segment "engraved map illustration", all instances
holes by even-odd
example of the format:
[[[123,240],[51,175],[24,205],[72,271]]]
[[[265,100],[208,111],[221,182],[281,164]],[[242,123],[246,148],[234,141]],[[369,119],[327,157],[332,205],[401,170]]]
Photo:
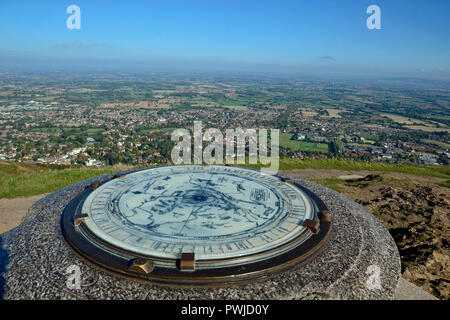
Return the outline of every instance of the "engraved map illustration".
[[[266,247],[283,239],[291,238],[303,230],[302,221],[310,215],[311,209],[303,194],[282,182],[278,178],[247,169],[219,166],[173,166],[144,170],[109,182],[92,193],[83,206],[83,210],[93,218],[88,224],[94,233],[111,242],[122,247],[144,247],[164,253],[176,251],[191,250],[213,253],[217,251],[224,253],[241,250],[255,250]]]

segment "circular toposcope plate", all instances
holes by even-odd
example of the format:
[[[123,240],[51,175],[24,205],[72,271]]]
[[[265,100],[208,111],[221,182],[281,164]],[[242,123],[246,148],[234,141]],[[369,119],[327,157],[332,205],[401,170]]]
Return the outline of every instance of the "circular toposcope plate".
[[[331,230],[330,214],[323,203],[313,193],[290,180],[248,169],[228,166],[183,165],[151,168],[92,185],[72,200],[63,213],[61,221],[64,237],[76,252],[92,263],[120,275],[165,285],[196,286],[218,286],[260,279],[308,261],[315,256],[328,240]]]

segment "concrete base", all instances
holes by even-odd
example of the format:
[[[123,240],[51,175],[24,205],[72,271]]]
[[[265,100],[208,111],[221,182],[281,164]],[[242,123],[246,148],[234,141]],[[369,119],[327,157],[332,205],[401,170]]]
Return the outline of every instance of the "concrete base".
[[[71,250],[61,234],[60,217],[64,208],[79,192],[92,183],[109,179],[113,175],[107,175],[78,183],[51,194],[34,204],[19,227],[0,236],[0,296],[4,299],[386,299],[401,298],[406,287],[402,285],[398,295],[396,292],[400,276],[400,259],[396,245],[389,233],[376,218],[365,209],[348,198],[332,190],[302,179],[295,179],[296,182],[312,190],[325,202],[332,214],[332,234],[329,242],[323,251],[308,264],[290,270],[267,279],[248,284],[222,288],[173,288],[157,286],[119,278],[84,261]],[[66,284],[69,276],[66,271],[70,265],[80,266],[81,274],[81,289],[69,289]]]

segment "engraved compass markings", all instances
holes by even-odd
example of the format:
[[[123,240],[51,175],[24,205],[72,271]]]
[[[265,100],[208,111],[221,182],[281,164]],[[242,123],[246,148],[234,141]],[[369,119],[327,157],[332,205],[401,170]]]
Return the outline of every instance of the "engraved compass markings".
[[[169,169],[165,167],[146,170],[128,175],[117,183],[109,182],[92,192],[83,206],[83,211],[88,211],[94,218],[86,225],[94,234],[113,245],[139,253],[164,257],[178,257],[179,253],[191,250],[195,251],[196,259],[220,259],[267,250],[292,239],[305,230],[301,222],[311,216],[312,207],[303,194],[294,187],[288,186],[277,178],[248,170],[217,166],[204,167],[198,166],[177,166]]]
[[[178,234],[182,234],[183,229],[185,228],[186,224],[189,220],[189,219],[195,211],[199,209],[199,207],[194,207],[182,227],[178,233]],[[202,190],[200,190],[199,194],[194,196],[194,199],[199,199],[195,197],[203,197],[203,192],[208,188],[208,184],[211,180],[213,176],[211,173],[210,178],[206,184],[206,186],[204,189],[202,185]],[[200,204],[200,201],[199,202]]]
[[[233,203],[237,201],[235,198],[229,196],[225,197],[220,192],[216,192],[216,194],[209,194],[209,198],[214,198],[213,200],[226,202],[226,206],[228,206],[228,209],[239,210],[243,212],[245,218],[248,211],[243,209],[244,208],[239,208]],[[175,194],[166,194],[167,198],[160,196],[154,198],[160,199],[157,201],[162,201],[166,206],[166,211],[173,211],[173,206],[167,208],[168,201],[176,201],[177,197],[172,197],[174,199],[170,200],[170,197]],[[208,227],[213,229],[217,227],[227,227],[226,225],[218,224],[216,220],[215,223],[209,222],[203,224],[204,227]],[[207,213],[201,213],[197,214],[198,210],[194,208],[195,218],[204,217],[214,217],[214,215]],[[185,192],[184,197],[192,198],[194,194],[194,196],[198,195],[199,191],[194,189],[191,193]],[[251,221],[256,221],[263,216],[268,214],[266,212],[264,215],[260,214],[252,217],[247,220]],[[209,179],[204,179],[203,188],[206,181],[207,186],[216,185],[216,182],[213,182]],[[152,206],[151,210],[147,210],[147,213],[151,211],[158,211],[158,208]],[[254,202],[240,199],[237,200],[242,201],[250,204],[254,204]],[[268,210],[265,204],[266,209],[263,208],[258,210],[262,213]],[[193,221],[192,216],[187,222]],[[159,226],[160,227],[164,225],[163,223],[160,223]],[[205,193],[205,190],[199,190],[204,193]],[[256,222],[252,225],[259,225]],[[187,199],[183,199],[184,203]],[[229,218],[225,216],[224,219]],[[251,212],[250,210],[250,214],[254,214]],[[199,186],[198,184],[195,185]],[[187,226],[187,224],[184,225]]]

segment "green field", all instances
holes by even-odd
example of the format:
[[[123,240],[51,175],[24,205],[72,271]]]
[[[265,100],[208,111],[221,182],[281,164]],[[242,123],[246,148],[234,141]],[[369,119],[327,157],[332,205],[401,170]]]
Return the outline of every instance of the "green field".
[[[280,133],[280,147],[294,151],[308,151],[313,152],[328,153],[328,144],[323,143],[319,143],[307,142],[303,141],[291,140],[292,134],[286,133]]]
[[[32,131],[42,132],[47,133],[56,133],[58,134],[62,132],[60,128],[56,127],[49,127],[51,128],[43,127],[35,127],[37,128],[33,128]]]
[[[90,128],[88,129],[87,130],[87,135],[90,136],[94,136],[99,134],[105,131],[105,129],[101,128]]]
[[[53,192],[64,187],[89,178],[132,168],[124,165],[118,165],[110,167],[99,168],[85,167],[69,167],[28,164],[16,162],[0,161],[0,198],[13,198],[30,196]],[[367,171],[392,172],[397,172],[419,176],[443,178],[450,181],[450,166],[428,166],[420,165],[376,163],[338,160],[320,159],[309,159],[303,160],[287,159],[280,159],[280,170],[307,169],[332,169],[354,171],[362,170]],[[339,191],[336,179],[324,179],[315,181]],[[256,165],[248,165],[248,167],[259,167]],[[445,187],[449,182],[445,183]]]
[[[424,139],[422,142],[433,145],[435,145],[445,150],[446,149],[450,149],[450,144],[447,144],[447,143],[434,140]]]

